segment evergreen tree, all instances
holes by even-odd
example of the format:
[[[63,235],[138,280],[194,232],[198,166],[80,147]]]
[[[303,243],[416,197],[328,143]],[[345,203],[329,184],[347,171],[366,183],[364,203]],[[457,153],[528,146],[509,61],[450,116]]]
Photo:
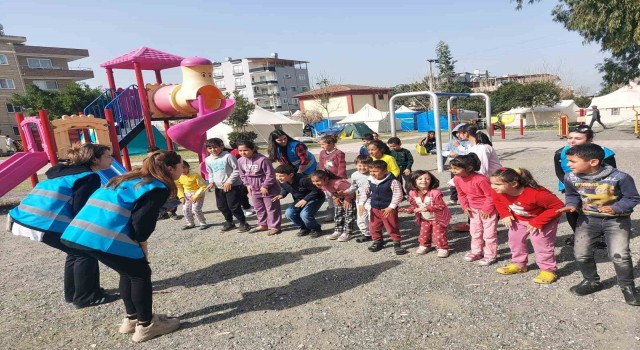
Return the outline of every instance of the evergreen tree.
[[[239,90],[233,90],[233,97],[236,103],[233,113],[223,122],[232,127],[232,131],[228,135],[229,140],[247,140],[252,141],[256,139],[258,135],[252,131],[246,131],[246,128],[249,124],[250,115],[255,110],[255,105],[249,101],[246,97],[240,95]],[[231,96],[227,92],[226,97]]]

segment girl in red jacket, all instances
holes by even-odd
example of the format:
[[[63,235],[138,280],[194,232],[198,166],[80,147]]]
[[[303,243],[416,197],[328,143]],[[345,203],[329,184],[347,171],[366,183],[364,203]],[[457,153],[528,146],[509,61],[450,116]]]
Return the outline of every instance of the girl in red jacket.
[[[530,238],[535,254],[536,262],[541,271],[533,281],[542,284],[550,284],[557,280],[556,272],[557,268],[554,250],[554,244],[560,214],[556,211],[563,207],[563,202],[545,188],[538,185],[529,172],[525,169],[500,168],[493,173],[490,179],[493,192],[492,194],[496,208],[503,223],[509,230],[509,238],[508,242],[512,255],[512,263],[497,269],[498,274],[508,275],[527,272],[527,265],[528,251],[526,241],[527,237]]]

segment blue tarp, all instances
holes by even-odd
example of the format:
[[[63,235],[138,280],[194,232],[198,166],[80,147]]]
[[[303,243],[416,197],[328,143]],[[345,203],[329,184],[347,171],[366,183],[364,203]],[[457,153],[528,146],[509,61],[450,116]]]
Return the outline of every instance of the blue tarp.
[[[418,131],[421,132],[435,131],[435,126],[433,112],[432,110],[428,110],[430,111],[419,113],[417,116]],[[440,112],[440,122],[441,130],[448,130],[448,119],[446,113]],[[452,119],[455,120],[457,119],[455,115],[452,115]]]
[[[400,126],[401,126],[401,130],[417,130],[416,121],[416,116],[420,114],[419,112],[408,112],[406,113],[397,113],[396,112],[395,117],[401,121]]]

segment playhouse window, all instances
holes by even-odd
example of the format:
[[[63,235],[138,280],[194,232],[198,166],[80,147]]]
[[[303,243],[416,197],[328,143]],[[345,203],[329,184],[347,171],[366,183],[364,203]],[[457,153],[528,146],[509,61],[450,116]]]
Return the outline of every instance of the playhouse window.
[[[620,115],[620,108],[612,108],[611,111],[611,115]]]
[[[13,79],[10,79],[0,78],[0,89],[15,89],[15,84]]]

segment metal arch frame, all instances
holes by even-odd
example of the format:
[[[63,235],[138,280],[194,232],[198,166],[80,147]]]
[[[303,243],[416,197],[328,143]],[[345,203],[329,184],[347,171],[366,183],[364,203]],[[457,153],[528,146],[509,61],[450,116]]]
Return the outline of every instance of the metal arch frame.
[[[427,91],[419,91],[417,92],[410,92],[397,94],[392,96],[389,101],[390,124],[391,134],[394,138],[396,135],[395,110],[394,103],[397,98],[404,97],[429,96],[431,101],[434,118],[436,141],[437,167],[437,172],[442,172],[444,169],[444,162],[442,158],[442,148],[441,137],[440,118],[438,104],[438,97],[449,97],[448,104],[448,125],[449,133],[451,133],[451,115],[450,110],[451,100],[458,97],[463,97],[467,98],[472,97],[480,97],[484,98],[486,108],[485,112],[486,126],[490,128],[491,106],[489,95],[482,93],[447,93]]]

